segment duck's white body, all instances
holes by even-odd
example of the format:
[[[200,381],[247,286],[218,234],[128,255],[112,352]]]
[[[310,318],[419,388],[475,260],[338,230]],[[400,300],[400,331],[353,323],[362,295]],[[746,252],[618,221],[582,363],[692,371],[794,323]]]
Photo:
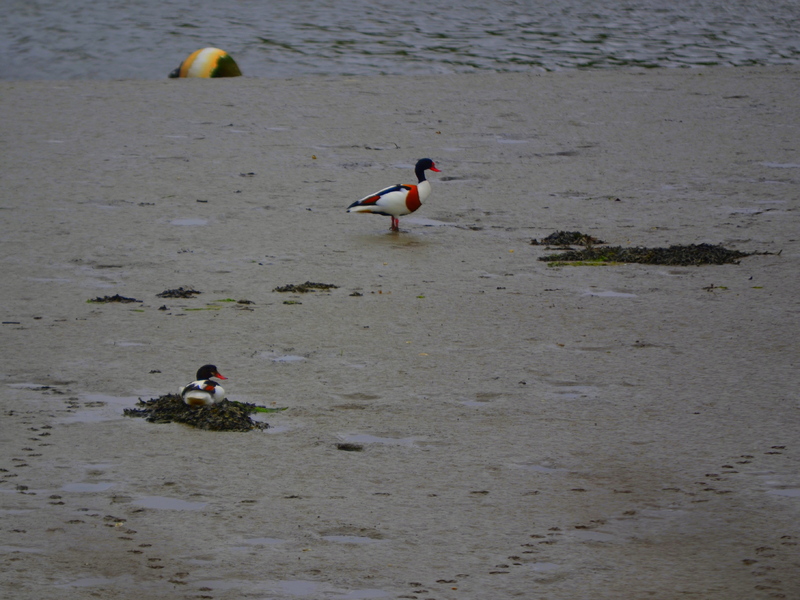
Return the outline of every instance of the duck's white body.
[[[438,172],[438,170],[430,159],[421,159],[417,164],[415,169],[418,179],[417,185],[405,184],[399,184],[385,188],[375,193],[369,195],[355,202],[348,207],[347,212],[369,213],[390,216],[392,220],[392,231],[399,231],[399,222],[398,218],[416,211],[431,194],[431,184],[425,179],[424,171],[428,169]]]
[[[194,406],[201,406],[213,404],[221,401],[225,399],[225,392],[222,386],[211,380],[198,380],[180,388],[179,393],[186,404]]]
[[[218,371],[214,365],[205,365],[197,371],[197,380],[185,386],[179,388],[179,394],[185,403],[191,406],[203,406],[217,403],[225,399],[225,392],[221,385],[209,378],[214,377],[221,379],[226,379]]]
[[[426,180],[416,185],[402,184],[391,186],[363,198],[349,207],[347,212],[362,212],[390,216],[395,218],[412,213],[420,207],[422,202],[430,196],[431,190],[430,182]]]

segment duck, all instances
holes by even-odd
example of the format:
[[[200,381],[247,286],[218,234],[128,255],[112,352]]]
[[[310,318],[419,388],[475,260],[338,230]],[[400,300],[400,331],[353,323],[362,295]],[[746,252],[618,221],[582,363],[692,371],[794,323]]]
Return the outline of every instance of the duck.
[[[215,365],[208,364],[199,368],[196,375],[198,379],[179,389],[179,394],[186,404],[192,406],[203,406],[215,404],[225,399],[225,392],[221,385],[211,379],[212,377],[224,380],[228,378],[221,375]]]
[[[391,186],[369,195],[353,203],[347,208],[347,212],[366,213],[378,214],[391,217],[391,231],[399,232],[399,217],[415,212],[429,196],[431,192],[431,187],[425,176],[425,171],[430,170],[436,172],[441,172],[430,158],[422,158],[415,164],[415,171],[418,181],[417,185],[401,184]]]
[[[226,52],[218,48],[203,48],[192,53],[175,69],[169,74],[169,78],[184,78],[188,77],[205,78],[232,77],[241,76],[242,74],[234,59]]]

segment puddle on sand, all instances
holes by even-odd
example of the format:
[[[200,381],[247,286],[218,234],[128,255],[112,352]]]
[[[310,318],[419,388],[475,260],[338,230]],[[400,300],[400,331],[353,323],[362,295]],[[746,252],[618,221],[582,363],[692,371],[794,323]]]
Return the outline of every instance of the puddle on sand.
[[[296,580],[292,581],[283,581],[277,582],[279,587],[278,591],[295,596],[309,596],[314,595],[318,597],[323,595],[327,598],[332,598],[338,600],[356,600],[387,597],[389,594],[383,590],[371,589],[354,590],[348,591],[335,589],[312,581]]]
[[[397,438],[381,437],[364,434],[348,434],[346,435],[339,436],[343,441],[353,443],[374,443],[390,445],[398,445],[410,447],[415,445],[419,438]]]
[[[474,400],[463,397],[459,398],[458,403],[466,406],[483,407],[490,406],[496,400],[503,398],[503,394],[497,393],[489,393],[486,392],[482,393],[476,393]]]
[[[763,162],[762,165],[771,168],[787,169],[792,168],[800,168],[800,163],[785,163],[767,162]]]
[[[501,138],[499,137],[495,139],[498,143],[505,144],[524,144],[531,143],[531,140],[527,139],[507,138]]]
[[[784,489],[774,489],[767,492],[767,494],[787,497],[791,497],[800,498],[800,488],[788,488]]]
[[[634,298],[638,296],[635,294],[619,292],[615,292],[610,290],[587,290],[581,296],[604,297]]]
[[[243,540],[245,544],[252,545],[272,545],[285,543],[285,540],[277,538],[263,537],[256,538],[251,538]]]
[[[52,386],[48,384],[41,384],[35,383],[26,382],[22,383],[11,383],[6,385],[13,389],[22,389],[35,390],[37,391],[50,389]]]
[[[312,581],[296,580],[291,581],[284,581],[278,582],[281,591],[292,595],[303,596],[311,595],[316,593],[320,585]]]
[[[264,351],[259,354],[260,358],[268,360],[275,363],[286,364],[299,363],[307,360],[307,357],[298,355],[279,355],[275,352],[271,351]]]
[[[227,580],[205,580],[194,582],[194,587],[217,591],[236,590],[262,590],[268,593],[302,597],[312,596],[317,598],[322,597],[338,600],[365,600],[375,598],[384,598],[389,596],[388,592],[376,589],[346,590],[335,588],[325,583],[303,580],[262,581]]]
[[[64,278],[43,278],[27,277],[28,280],[40,283],[68,283],[72,281],[72,279]]]
[[[611,542],[617,540],[616,536],[609,534],[595,531],[583,530],[577,530],[572,533],[572,535],[582,541],[597,542]]]
[[[758,214],[764,211],[764,209],[758,207],[754,208],[750,207],[723,207],[731,214],[736,214],[753,215]]]
[[[154,496],[143,497],[133,501],[132,504],[145,508],[169,510],[201,510],[207,506],[208,502],[191,502],[173,498]]]
[[[557,473],[567,473],[569,470],[562,468],[557,468],[539,464],[534,464],[516,463],[511,465],[514,467],[539,473],[546,473],[550,474]]]
[[[251,554],[258,552],[264,552],[268,548],[279,548],[281,544],[285,544],[287,540],[281,540],[277,538],[251,538],[248,540],[241,540],[245,543],[241,545],[231,546],[230,549],[237,552],[248,552]]]
[[[351,544],[367,544],[384,542],[386,540],[372,538],[363,536],[339,535],[328,535],[326,536],[322,536],[322,539],[333,542]]]
[[[57,584],[54,586],[58,588],[79,587],[89,587],[105,585],[115,583],[116,579],[101,577],[88,577],[61,584]]]
[[[452,225],[452,223],[449,223],[432,219],[420,217],[405,217],[403,220],[404,223],[423,226],[443,226]]]
[[[533,571],[540,572],[549,572],[554,571],[559,569],[559,565],[553,563],[543,562],[530,563],[530,567]]]
[[[0,545],[0,554],[13,553],[41,553],[44,551],[37,548],[23,547]]]
[[[640,516],[642,517],[654,519],[671,519],[675,517],[680,517],[686,514],[686,510],[675,508],[664,508],[662,509],[644,509],[640,511]]]
[[[364,589],[362,590],[355,590],[334,596],[338,600],[356,600],[378,598],[384,598],[390,595],[383,590],[373,589]]]
[[[591,397],[595,397],[598,392],[598,388],[594,386],[572,386],[556,390],[552,393],[553,395],[563,399],[573,399]]]
[[[116,484],[114,483],[73,483],[62,486],[61,490],[67,492],[100,492],[108,490]]]
[[[202,580],[194,582],[194,586],[201,588],[205,591],[210,590],[220,591],[236,589],[244,589],[254,587],[257,589],[267,589],[266,582],[249,582],[241,580],[231,579],[226,579],[224,580]]]
[[[275,420],[282,413],[278,412],[264,413],[263,411],[249,414],[250,419],[255,422],[264,423],[269,424],[269,428],[262,431],[262,433],[273,434],[278,434],[287,432],[297,428],[297,423],[277,425],[273,424]],[[230,397],[229,395],[228,399],[235,400],[245,403],[249,402],[259,405],[262,403],[247,397]],[[273,403],[273,406],[268,406],[268,408],[277,408]]]
[[[289,355],[285,355],[287,356],[282,356],[271,358],[272,362],[281,363],[290,363],[301,362],[307,360],[304,356]]]
[[[174,219],[169,224],[180,226],[204,226],[208,224],[208,220],[200,218],[180,218]]]
[[[269,428],[262,432],[271,435],[285,433],[293,429],[288,425],[284,425],[274,426],[270,424]],[[251,419],[255,421],[263,422],[265,421],[269,423],[268,415],[264,415],[263,418],[257,418],[257,415],[251,415]]]

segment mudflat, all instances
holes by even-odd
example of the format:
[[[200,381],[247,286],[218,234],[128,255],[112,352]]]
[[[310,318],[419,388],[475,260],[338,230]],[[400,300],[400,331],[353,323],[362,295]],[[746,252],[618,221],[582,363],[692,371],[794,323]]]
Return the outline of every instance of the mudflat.
[[[0,83],[0,242],[3,254],[0,503],[2,587],[14,599],[140,598],[550,598],[747,599],[796,597],[800,584],[800,492],[798,370],[800,69],[793,67],[407,77]],[[259,416],[272,426],[264,431],[216,432],[122,416],[137,401],[175,392],[206,362],[218,365],[229,399],[287,410]],[[626,248],[708,243],[753,254],[735,264],[686,267],[652,265],[554,266],[538,259],[550,251],[532,243],[556,231],[577,231]],[[345,213],[349,203],[390,184],[414,183],[413,164],[424,156],[436,161],[431,197],[392,234],[389,217]],[[157,296],[181,287],[199,292],[183,298]],[[117,295],[137,302],[89,302]],[[333,286],[302,291],[305,281]]]

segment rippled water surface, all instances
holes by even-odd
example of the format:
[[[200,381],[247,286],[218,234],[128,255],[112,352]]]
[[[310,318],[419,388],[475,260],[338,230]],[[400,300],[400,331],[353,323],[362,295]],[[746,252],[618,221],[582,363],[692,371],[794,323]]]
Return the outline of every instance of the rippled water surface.
[[[636,0],[601,2],[585,0],[519,0],[478,2],[437,0],[298,0],[283,2],[266,0],[188,1],[166,0],[4,0],[0,32],[0,79],[161,79],[192,51],[207,46],[222,47],[234,56],[246,76],[283,77],[310,75],[434,74],[479,71],[518,71],[631,66],[658,67],[725,65],[729,66],[789,64],[800,63],[800,1],[742,0]]]

